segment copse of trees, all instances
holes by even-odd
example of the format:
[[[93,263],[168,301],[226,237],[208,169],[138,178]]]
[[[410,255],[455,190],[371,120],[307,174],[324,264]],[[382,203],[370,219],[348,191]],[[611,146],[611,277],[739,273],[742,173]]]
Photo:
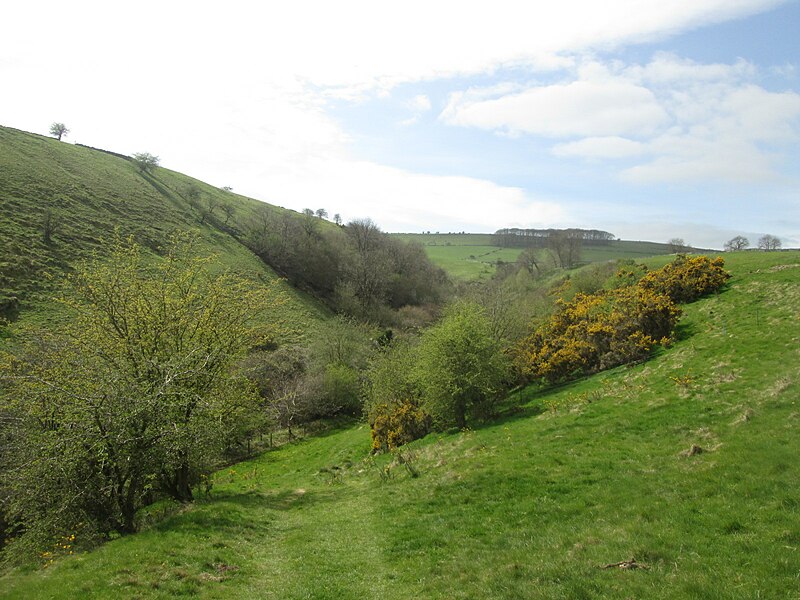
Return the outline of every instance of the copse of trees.
[[[769,251],[779,250],[782,246],[781,240],[777,237],[771,234],[767,234],[759,238],[758,243],[758,248],[762,250]]]
[[[406,305],[434,304],[442,301],[449,281],[444,271],[431,263],[421,246],[395,239],[384,233],[369,219],[353,220],[343,227],[331,227],[309,208],[302,214],[272,211],[265,209],[249,225],[246,242],[258,256],[296,286],[313,293],[327,302],[337,311],[363,318],[381,321],[385,319],[387,309],[398,309]]]
[[[533,247],[547,247],[549,238],[555,235],[560,235],[568,238],[577,239],[592,245],[607,245],[616,238],[614,234],[600,230],[588,230],[575,228],[565,229],[531,229],[506,228],[495,231],[492,237],[492,245],[504,247],[518,247],[522,248]]]
[[[0,374],[7,391],[2,406],[16,421],[6,448],[13,469],[7,471],[0,486],[7,494],[5,505],[8,520],[18,535],[12,546],[18,555],[48,546],[65,536],[76,536],[83,544],[116,532],[131,532],[137,529],[136,511],[161,496],[185,502],[193,498],[193,487],[230,452],[263,427],[265,417],[252,384],[236,370],[238,357],[271,334],[251,320],[281,299],[272,288],[260,288],[229,274],[211,276],[208,260],[195,258],[190,240],[177,239],[166,249],[164,258],[153,265],[134,242],[118,240],[106,261],[96,261],[78,270],[72,280],[72,293],[65,302],[74,317],[64,323],[60,333],[35,336],[15,356],[5,356]]]

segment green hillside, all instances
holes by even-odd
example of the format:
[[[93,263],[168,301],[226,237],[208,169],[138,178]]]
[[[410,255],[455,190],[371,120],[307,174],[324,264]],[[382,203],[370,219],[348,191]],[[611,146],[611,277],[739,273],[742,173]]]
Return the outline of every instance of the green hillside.
[[[728,290],[684,307],[678,342],[642,365],[614,369],[546,392],[532,387],[518,392],[506,403],[503,417],[469,431],[430,435],[389,456],[369,457],[369,428],[361,422],[289,445],[215,474],[211,495],[182,510],[153,507],[154,525],[144,532],[110,542],[94,552],[58,559],[43,570],[11,572],[0,579],[0,597],[7,598],[353,598],[725,598],[797,598],[800,573],[800,436],[800,252],[726,254],[726,266],[733,274]]]
[[[191,231],[199,237],[201,253],[216,254],[221,265],[266,280],[275,279],[275,274],[241,243],[244,227],[263,203],[222,190],[168,169],[157,167],[151,172],[143,172],[126,157],[0,126],[0,303],[17,297],[22,318],[52,318],[54,306],[50,301],[67,272],[113,237],[115,230],[123,236],[133,236],[138,243],[156,253],[175,231]],[[291,300],[285,309],[297,323],[319,318],[322,308],[303,295],[284,285]]]
[[[423,245],[429,258],[436,264],[444,269],[454,278],[465,280],[475,280],[490,277],[495,271],[497,261],[514,262],[520,254],[520,248],[503,248],[493,245],[493,234],[457,233],[427,233],[425,234],[393,234],[393,236],[409,241],[414,241]],[[641,241],[614,240],[601,245],[583,244],[580,257],[581,264],[614,260],[639,260],[658,255],[671,254],[667,244]]]

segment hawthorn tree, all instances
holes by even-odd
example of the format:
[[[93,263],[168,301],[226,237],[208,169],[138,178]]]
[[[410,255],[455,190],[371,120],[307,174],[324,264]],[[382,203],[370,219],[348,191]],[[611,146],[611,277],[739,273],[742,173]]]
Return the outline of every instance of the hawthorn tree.
[[[176,240],[155,265],[134,242],[117,241],[107,261],[97,260],[75,273],[69,298],[63,301],[73,314],[58,333],[44,333],[33,339],[18,355],[0,357],[0,375],[8,390],[3,407],[17,419],[10,450],[14,468],[5,475],[2,487],[8,490],[7,510],[10,522],[24,532],[20,539],[21,548],[41,548],[76,530],[85,538],[137,530],[136,511],[159,496],[186,502],[193,498],[192,488],[217,464],[223,452],[252,429],[261,412],[254,387],[233,368],[250,346],[263,342],[267,332],[255,326],[252,318],[278,299],[274,292],[228,274],[212,275],[209,259],[196,258],[190,241]]]
[[[490,322],[479,305],[472,303],[461,303],[452,307],[440,323],[426,331],[419,346],[415,367],[415,372],[422,399],[421,406],[433,419],[434,424],[440,428],[455,426],[462,428],[466,426],[468,414],[488,415],[510,375],[510,365],[509,360],[492,334]]]
[[[55,122],[51,124],[51,125],[49,130],[50,134],[56,137],[61,142],[62,137],[68,134],[69,130],[64,123]]]
[[[142,152],[140,153],[134,153],[131,157],[141,172],[151,172],[155,167],[159,166],[160,158],[148,152]]]

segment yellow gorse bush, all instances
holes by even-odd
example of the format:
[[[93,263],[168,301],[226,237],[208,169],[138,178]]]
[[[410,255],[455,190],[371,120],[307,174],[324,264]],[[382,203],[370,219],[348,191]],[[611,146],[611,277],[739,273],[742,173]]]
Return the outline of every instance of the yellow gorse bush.
[[[646,273],[639,281],[613,290],[605,290],[592,294],[578,294],[569,302],[557,300],[558,310],[551,318],[523,341],[517,349],[518,364],[525,375],[534,379],[542,379],[551,383],[644,359],[656,345],[667,345],[671,340],[675,326],[682,312],[676,302],[687,302],[720,289],[730,276],[723,268],[722,258],[711,260],[706,257],[687,257],[682,255],[663,268]],[[633,273],[624,272],[618,279],[631,281]]]

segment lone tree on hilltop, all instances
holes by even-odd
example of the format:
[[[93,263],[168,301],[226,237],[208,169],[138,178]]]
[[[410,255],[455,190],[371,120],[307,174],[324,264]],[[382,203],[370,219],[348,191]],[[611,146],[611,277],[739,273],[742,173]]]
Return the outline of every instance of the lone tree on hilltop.
[[[667,243],[668,248],[668,252],[672,254],[681,253],[685,252],[687,248],[685,241],[681,238],[671,238]]]
[[[148,152],[142,152],[140,153],[134,153],[131,157],[141,172],[151,172],[155,166],[159,166],[160,158]]]
[[[54,136],[61,142],[62,137],[68,134],[69,130],[64,123],[55,122],[50,126],[49,133]]]
[[[739,235],[727,241],[724,245],[725,251],[736,251],[743,250],[749,247],[750,243],[747,237]]]
[[[779,250],[782,246],[781,240],[777,237],[769,234],[766,234],[759,239],[758,244],[758,248],[766,251]]]

